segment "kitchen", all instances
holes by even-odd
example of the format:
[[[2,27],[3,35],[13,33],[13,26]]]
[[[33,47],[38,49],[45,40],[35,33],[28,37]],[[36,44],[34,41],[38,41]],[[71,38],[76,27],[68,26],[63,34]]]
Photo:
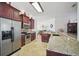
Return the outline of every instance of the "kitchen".
[[[44,56],[64,56],[79,55],[79,42],[77,40],[77,2],[44,2],[36,3],[41,6],[42,11],[38,12],[35,10],[34,6],[34,2],[0,2],[0,55],[3,56],[7,55],[18,56],[38,56],[36,55],[41,56],[39,55]],[[58,11],[57,8],[60,8]],[[52,9],[51,7],[52,4]]]
[[[9,55],[9,54],[14,52],[15,51],[19,49],[24,45],[34,40],[35,38],[35,32],[30,32],[34,27],[34,20],[31,18],[30,20],[29,17],[24,14],[25,15],[20,14],[20,10],[17,9],[13,7],[9,4],[8,4],[5,2],[1,2],[0,5],[0,27],[1,25],[0,34],[1,34],[0,37],[0,48],[1,46],[0,51],[0,55]],[[29,31],[27,30],[32,29]],[[26,38],[27,40],[28,41],[25,40]]]

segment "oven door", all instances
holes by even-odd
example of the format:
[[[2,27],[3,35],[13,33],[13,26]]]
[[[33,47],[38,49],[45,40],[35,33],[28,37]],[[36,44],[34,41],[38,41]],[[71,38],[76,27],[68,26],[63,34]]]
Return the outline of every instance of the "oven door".
[[[25,35],[25,44],[27,44],[31,42],[31,38],[30,34],[26,34],[28,35]]]

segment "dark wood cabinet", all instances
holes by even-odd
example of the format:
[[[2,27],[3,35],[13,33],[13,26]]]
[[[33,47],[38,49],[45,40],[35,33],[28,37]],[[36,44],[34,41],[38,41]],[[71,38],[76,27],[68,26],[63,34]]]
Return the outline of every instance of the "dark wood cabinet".
[[[21,47],[25,45],[25,35],[21,35]]]
[[[70,33],[77,33],[77,23],[68,23],[67,26],[67,32]]]
[[[41,34],[42,43],[43,42],[47,42],[48,44],[49,40],[51,34]]]
[[[3,3],[3,5],[1,2],[0,7],[1,10],[0,11],[0,16],[7,18],[9,18],[10,14],[10,9],[8,5],[7,7],[7,5]]]
[[[35,40],[36,38],[36,33],[31,33],[31,41]]]
[[[8,4],[7,4],[4,2],[0,2],[0,17],[8,18],[12,20],[21,21],[21,19],[19,13],[20,11],[17,9]]]
[[[71,56],[66,54],[65,54],[53,51],[47,50],[46,51],[46,56]]]
[[[34,28],[34,20],[32,18],[32,26],[31,24],[33,30]]]
[[[22,28],[24,23],[27,24],[28,24],[29,28],[30,29],[34,29],[34,19],[29,19],[29,17],[25,15],[21,15],[22,19]]]
[[[30,21],[28,16],[24,15],[19,16],[21,17],[22,21],[21,27],[23,27],[21,28],[27,27],[28,30],[30,26]]]
[[[9,17],[7,18],[14,19],[14,10],[13,9],[9,7]]]
[[[2,4],[0,2],[0,16],[1,16],[3,12],[2,11]]]
[[[19,13],[20,11],[14,8],[12,9],[14,9],[13,14],[14,12],[14,17],[13,15],[14,20],[18,21],[22,21],[21,20]]]
[[[30,19],[30,29],[34,29],[34,19]]]
[[[23,23],[29,24],[30,22],[29,17],[25,15],[23,15]]]

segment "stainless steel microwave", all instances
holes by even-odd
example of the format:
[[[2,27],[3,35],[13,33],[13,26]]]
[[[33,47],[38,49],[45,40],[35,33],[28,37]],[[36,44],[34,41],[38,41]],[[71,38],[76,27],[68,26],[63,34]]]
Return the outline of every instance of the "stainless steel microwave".
[[[25,23],[23,25],[23,29],[29,29],[30,27],[30,25]]]

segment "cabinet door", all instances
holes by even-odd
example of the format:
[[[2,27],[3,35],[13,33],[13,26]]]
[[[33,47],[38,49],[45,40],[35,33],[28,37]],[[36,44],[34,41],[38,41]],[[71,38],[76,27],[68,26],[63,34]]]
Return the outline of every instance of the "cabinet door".
[[[32,20],[32,29],[34,29],[34,20]]]
[[[35,40],[36,38],[36,33],[32,33],[31,36],[31,41]]]
[[[32,22],[31,24],[31,18],[30,21],[30,30],[32,28],[31,26]]]
[[[19,14],[19,10],[18,10],[11,6],[5,3],[0,3],[0,16],[3,17],[13,19],[19,21],[21,21]]]
[[[5,5],[2,5],[2,15],[0,16],[7,18],[9,18],[9,6]]]
[[[14,20],[19,21],[21,21],[19,14],[19,11],[15,9],[14,10]]]
[[[32,19],[30,19],[30,29],[34,29],[34,20]]]
[[[0,5],[0,16],[1,16],[3,12],[2,13],[2,8],[3,10],[1,3]]]
[[[27,17],[23,16],[23,23],[27,23],[26,18]]]
[[[25,45],[25,35],[21,35],[21,47]]]
[[[12,19],[13,17],[13,12],[12,8],[8,5],[4,3],[1,3],[0,6],[0,16],[3,17]]]
[[[30,29],[32,29],[32,22],[30,18]]]
[[[9,18],[12,19],[13,19],[14,15],[13,17],[14,13],[12,8],[10,8],[9,11]]]
[[[47,42],[48,43],[49,42],[50,34],[42,34],[41,36],[42,42]]]
[[[23,23],[25,23],[29,24],[29,17],[25,16],[23,16]]]

